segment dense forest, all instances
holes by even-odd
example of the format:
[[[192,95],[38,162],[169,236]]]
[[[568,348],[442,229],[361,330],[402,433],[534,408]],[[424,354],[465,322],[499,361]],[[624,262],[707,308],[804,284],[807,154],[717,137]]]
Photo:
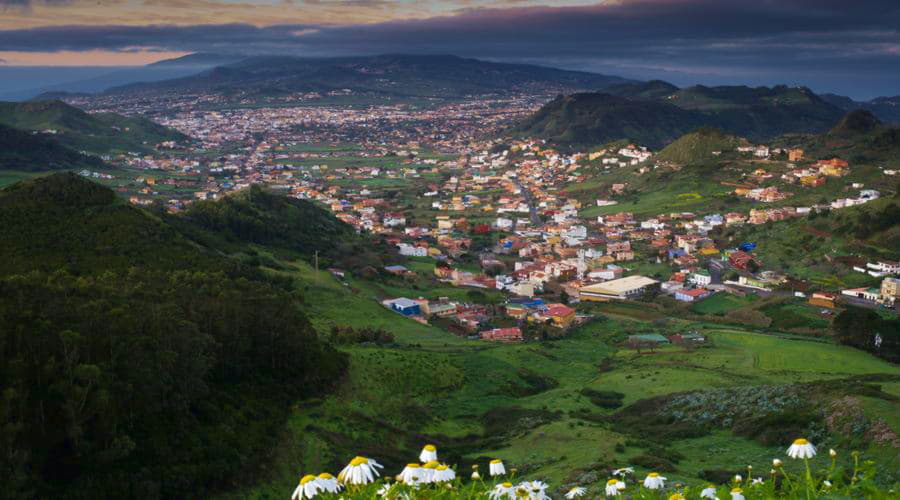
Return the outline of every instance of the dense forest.
[[[58,174],[18,184],[0,192],[0,297],[0,381],[0,473],[4,486],[0,498],[149,498],[202,497],[231,487],[257,471],[293,403],[324,392],[346,371],[346,357],[319,340],[301,311],[292,285],[200,245],[157,216],[123,203],[112,191],[70,174]]]
[[[103,167],[103,163],[99,157],[85,155],[61,145],[51,136],[43,134],[35,134],[31,132],[0,125],[0,170],[12,170],[32,172],[68,169],[93,168]]]

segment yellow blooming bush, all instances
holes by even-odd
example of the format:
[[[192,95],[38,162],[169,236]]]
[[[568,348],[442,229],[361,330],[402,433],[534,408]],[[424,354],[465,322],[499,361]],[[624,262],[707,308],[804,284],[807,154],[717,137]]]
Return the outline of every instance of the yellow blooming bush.
[[[746,476],[736,475],[729,484],[710,484],[686,485],[670,480],[654,471],[637,478],[632,467],[624,467],[611,472],[616,477],[593,484],[585,484],[555,489],[540,480],[520,480],[513,469],[507,474],[499,460],[493,460],[486,468],[493,466],[493,473],[485,478],[478,474],[478,465],[473,466],[474,471],[471,477],[454,474],[435,475],[425,466],[410,464],[395,476],[380,476],[375,468],[365,466],[369,464],[380,467],[374,460],[356,456],[337,477],[342,480],[337,484],[330,474],[304,475],[291,498],[297,500],[310,499],[346,499],[424,500],[429,499],[545,500],[553,498],[572,500],[578,498],[590,499],[620,497],[637,500],[679,500],[702,499],[716,500],[847,498],[888,499],[900,498],[896,485],[892,488],[877,484],[875,480],[875,463],[861,460],[857,452],[852,452],[852,466],[844,468],[837,464],[838,451],[829,450],[830,466],[817,470],[811,469],[809,460],[819,453],[815,446],[803,437],[795,440],[785,452],[786,459],[774,458],[771,470],[764,474],[757,474],[748,466]],[[784,469],[784,461],[799,461],[804,467],[802,474],[790,473]],[[366,473],[350,476],[345,472],[361,465]],[[437,451],[429,444],[426,458],[437,458]],[[445,464],[439,464],[445,471],[453,468]]]

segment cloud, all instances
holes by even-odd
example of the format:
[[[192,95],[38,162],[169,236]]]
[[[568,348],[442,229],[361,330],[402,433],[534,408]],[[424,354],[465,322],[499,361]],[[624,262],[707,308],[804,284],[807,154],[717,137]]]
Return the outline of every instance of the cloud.
[[[178,26],[68,26],[0,31],[0,48],[19,51],[92,50],[119,50],[146,46],[161,50],[243,53],[249,54],[276,53],[303,56],[349,55],[385,53],[443,53],[620,73],[635,77],[667,76],[679,82],[736,80],[757,82],[814,83],[858,80],[858,85],[888,89],[900,79],[900,2],[893,0],[857,0],[849,5],[843,0],[627,0],[580,7],[520,7],[466,10],[454,15],[425,19],[349,25],[292,24],[258,27],[245,24]]]

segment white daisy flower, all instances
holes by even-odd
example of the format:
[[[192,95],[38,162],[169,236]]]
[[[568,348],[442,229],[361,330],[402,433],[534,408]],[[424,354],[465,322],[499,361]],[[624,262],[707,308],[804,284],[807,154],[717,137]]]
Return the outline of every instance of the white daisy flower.
[[[491,500],[502,500],[514,498],[515,492],[515,488],[513,484],[509,482],[505,482],[495,486],[488,495]]]
[[[294,491],[291,497],[292,500],[296,500],[311,499],[317,495],[320,489],[320,486],[316,476],[312,475],[306,475],[301,478],[298,485]]]
[[[440,464],[436,460],[427,462],[422,467],[422,472],[423,476],[420,481],[420,483],[429,483],[433,482],[434,478],[434,474],[436,469]]]
[[[472,481],[481,479],[481,477],[477,470],[474,470],[470,477],[471,477]]]
[[[375,469],[384,467],[374,460],[365,457],[357,456],[338,474],[338,480],[347,484],[367,484],[374,481],[375,477],[379,476],[379,472]]]
[[[406,493],[396,493],[392,491],[394,484],[386,483],[375,493],[379,496],[388,500],[408,500],[410,496]]]
[[[763,484],[764,482],[763,478],[759,477],[755,478],[753,478],[751,482],[751,485],[756,485]]]
[[[335,493],[339,492],[342,488],[342,486],[334,476],[328,473],[321,473],[317,478],[320,488],[324,491],[330,493]]]
[[[795,440],[791,446],[787,449],[787,455],[796,459],[798,458],[803,459],[813,458],[816,454],[816,449],[809,441],[803,438]]]
[[[437,450],[435,446],[431,444],[426,444],[421,451],[419,457],[421,462],[425,463],[438,460]]]
[[[416,485],[424,480],[425,473],[423,473],[420,464],[416,463],[410,463],[405,467],[397,477],[399,481],[409,485]]]
[[[716,491],[716,487],[713,485],[709,485],[700,492],[700,498],[703,498],[712,500],[717,498]]]
[[[605,488],[605,492],[607,496],[616,496],[620,494],[625,488],[625,483],[616,479],[610,479],[607,483]]]
[[[743,479],[741,475],[740,474],[736,474],[733,479],[733,481],[739,483],[743,481]]]
[[[664,488],[666,478],[661,476],[657,472],[652,472],[648,474],[643,483],[644,487],[654,490]]]
[[[506,474],[506,470],[502,460],[498,459],[490,460],[489,467],[489,472],[491,476],[495,476],[502,475]]]
[[[773,460],[773,466],[776,467],[781,467],[783,464],[782,460],[776,458],[774,459]]]
[[[732,497],[732,500],[745,500],[742,489],[737,487],[732,489],[730,493]]]
[[[448,466],[443,464],[436,466],[432,476],[432,482],[436,483],[453,481],[456,477],[455,471]]]
[[[586,489],[583,487],[573,487],[564,495],[567,499],[571,500],[577,497],[585,496]]]
[[[525,493],[524,497],[530,500],[550,500],[550,497],[546,494],[547,484],[540,480],[526,481],[519,484],[516,491],[522,491]]]

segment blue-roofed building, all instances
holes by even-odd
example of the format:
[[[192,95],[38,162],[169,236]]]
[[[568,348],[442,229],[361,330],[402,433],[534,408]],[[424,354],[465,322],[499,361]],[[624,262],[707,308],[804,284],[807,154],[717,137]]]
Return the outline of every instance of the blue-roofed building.
[[[420,304],[413,300],[406,298],[400,298],[390,301],[390,308],[395,311],[406,316],[412,316],[421,314]]]

